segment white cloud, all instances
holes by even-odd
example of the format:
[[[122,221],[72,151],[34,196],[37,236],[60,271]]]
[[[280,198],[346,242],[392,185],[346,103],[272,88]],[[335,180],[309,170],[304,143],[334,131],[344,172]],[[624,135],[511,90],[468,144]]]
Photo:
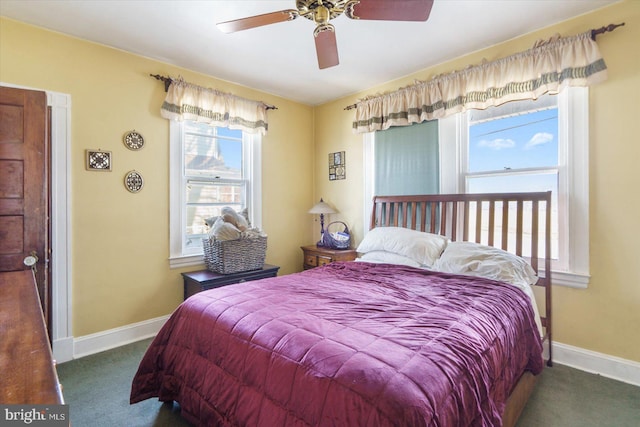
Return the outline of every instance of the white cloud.
[[[515,142],[510,139],[502,139],[498,139],[490,140],[482,140],[477,144],[481,147],[486,147],[495,150],[499,150],[507,148],[512,148],[515,146]]]
[[[554,137],[551,133],[539,132],[534,135],[525,145],[524,149],[531,149],[538,145],[546,144],[553,141]]]

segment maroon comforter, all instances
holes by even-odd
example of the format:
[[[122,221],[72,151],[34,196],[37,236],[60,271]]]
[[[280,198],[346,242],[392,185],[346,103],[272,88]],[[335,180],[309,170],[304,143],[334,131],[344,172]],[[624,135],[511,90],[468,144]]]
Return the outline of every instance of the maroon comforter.
[[[437,426],[499,426],[506,398],[524,369],[538,374],[543,368],[541,344],[528,298],[517,288],[491,280],[429,272],[415,268],[359,262],[336,263],[294,274],[239,284],[202,292],[188,299],[173,314],[148,349],[133,380],[130,403],[154,397],[180,403],[183,417],[199,426],[232,425],[275,426],[321,425],[326,426]]]

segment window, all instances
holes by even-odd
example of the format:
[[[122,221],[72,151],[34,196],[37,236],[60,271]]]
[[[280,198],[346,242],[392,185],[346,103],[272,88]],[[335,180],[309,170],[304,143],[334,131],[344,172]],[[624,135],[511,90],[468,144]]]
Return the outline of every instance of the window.
[[[558,252],[559,238],[558,231],[559,213],[557,199],[559,192],[559,172],[558,111],[557,96],[545,95],[537,100],[513,102],[484,110],[471,110],[466,113],[467,125],[466,145],[463,140],[461,152],[462,187],[466,193],[517,192],[526,192],[552,191],[552,208],[551,229],[552,233],[551,256],[557,268],[559,263]],[[515,228],[509,232],[515,239]],[[525,206],[525,212],[532,208]],[[531,253],[523,253],[525,257]]]
[[[440,180],[440,193],[475,192],[488,192],[553,191],[552,207],[555,213],[552,219],[553,243],[552,248],[554,284],[583,288],[587,286],[589,278],[589,226],[588,99],[588,88],[567,88],[557,95],[544,96],[535,101],[517,101],[481,111],[470,111],[438,120]],[[372,197],[376,192],[373,184],[376,173],[374,150],[377,133],[365,134],[365,218],[370,218]],[[529,136],[524,138],[525,130]]]
[[[179,122],[171,121],[171,160],[170,231],[170,262],[172,267],[202,263],[202,239],[208,231],[204,219],[219,215],[222,207],[229,206],[239,211],[248,208],[252,222],[255,226],[260,227],[260,191],[259,174],[260,136],[247,134],[242,131],[210,126],[206,124],[188,121]]]

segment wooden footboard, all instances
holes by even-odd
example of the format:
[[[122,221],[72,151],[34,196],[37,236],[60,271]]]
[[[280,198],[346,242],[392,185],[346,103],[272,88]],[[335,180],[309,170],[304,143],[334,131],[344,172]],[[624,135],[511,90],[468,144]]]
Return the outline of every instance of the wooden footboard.
[[[539,374],[538,376],[534,375],[531,372],[525,371],[507,400],[502,419],[503,423],[503,427],[514,427],[528,400],[538,380]]]

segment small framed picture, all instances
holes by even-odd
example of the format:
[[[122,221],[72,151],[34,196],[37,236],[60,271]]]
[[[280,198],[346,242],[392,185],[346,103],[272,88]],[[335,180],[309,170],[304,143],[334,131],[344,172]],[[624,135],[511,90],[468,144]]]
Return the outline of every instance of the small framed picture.
[[[112,165],[112,153],[109,151],[104,151],[98,150],[89,149],[85,150],[86,155],[85,158],[86,165],[86,169],[90,171],[111,171]]]
[[[340,152],[330,153],[329,156],[329,180],[338,180],[346,178],[346,171],[345,150]]]

